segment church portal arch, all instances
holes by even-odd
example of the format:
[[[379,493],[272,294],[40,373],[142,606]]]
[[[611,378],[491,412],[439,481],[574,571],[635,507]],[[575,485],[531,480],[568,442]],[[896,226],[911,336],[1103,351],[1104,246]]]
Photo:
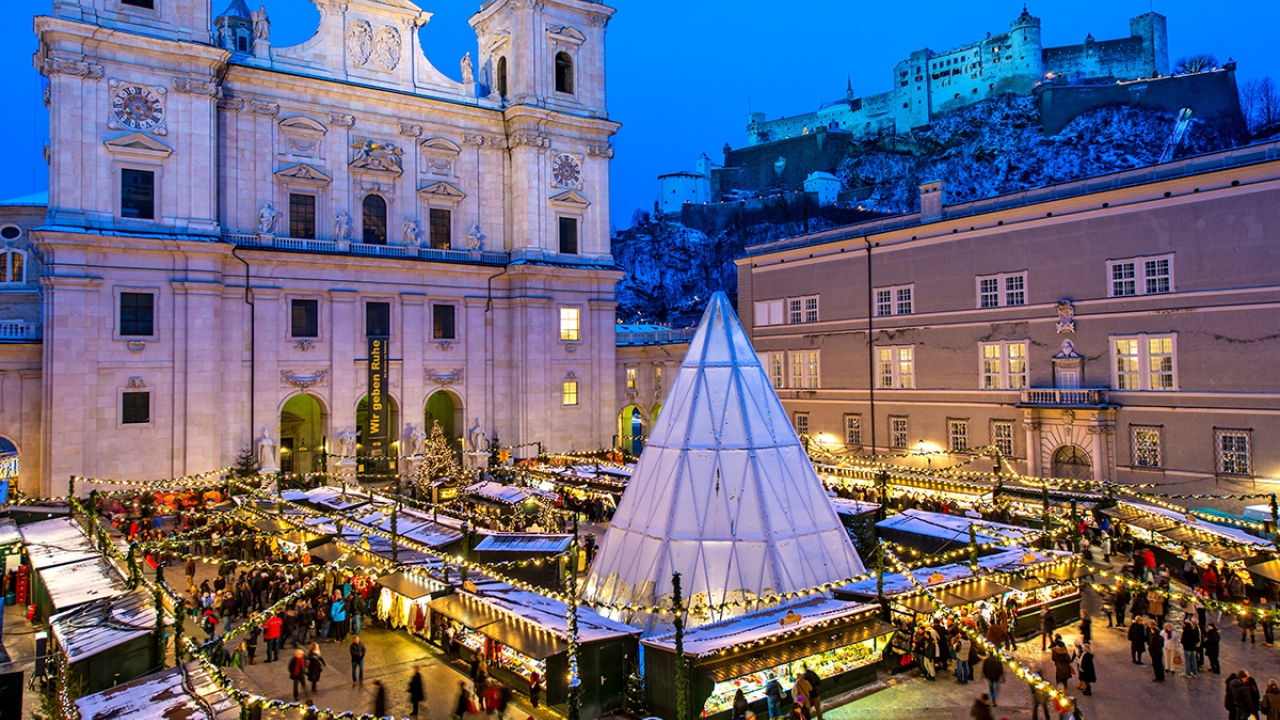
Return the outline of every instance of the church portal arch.
[[[308,393],[301,392],[287,398],[281,407],[279,421],[280,434],[279,465],[281,472],[311,473],[324,470],[326,466],[325,447],[328,440],[329,413],[321,399]]]
[[[641,451],[648,432],[648,426],[643,409],[633,404],[623,408],[618,417],[617,438],[619,447],[628,454],[638,455]]]
[[[1087,452],[1078,446],[1069,444],[1058,447],[1053,453],[1051,470],[1052,476],[1056,478],[1085,480],[1092,479],[1092,462]]]

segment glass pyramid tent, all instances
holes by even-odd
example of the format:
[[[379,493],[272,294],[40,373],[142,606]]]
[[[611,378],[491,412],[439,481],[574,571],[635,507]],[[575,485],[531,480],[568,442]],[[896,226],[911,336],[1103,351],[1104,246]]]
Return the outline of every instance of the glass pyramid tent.
[[[731,305],[723,293],[714,294],[695,335],[584,585],[583,600],[637,606],[671,606],[673,572],[680,572],[685,607],[762,599],[842,580],[864,573],[864,568]],[[690,616],[690,624],[710,622],[738,612]],[[630,622],[650,623],[648,618],[632,616]]]

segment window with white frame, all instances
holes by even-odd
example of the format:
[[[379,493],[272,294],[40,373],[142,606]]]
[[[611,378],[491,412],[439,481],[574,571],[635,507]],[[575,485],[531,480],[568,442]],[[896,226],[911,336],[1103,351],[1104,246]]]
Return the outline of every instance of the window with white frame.
[[[637,369],[632,367],[625,368],[626,376],[626,391],[637,391]]]
[[[1241,429],[1230,429],[1214,428],[1215,438],[1216,465],[1218,474],[1239,475],[1252,475],[1251,450],[1251,430]]]
[[[1013,421],[1003,420],[991,420],[991,442],[997,449],[1003,458],[1012,458],[1014,454],[1014,448],[1013,433],[1014,425]]]
[[[20,284],[25,283],[26,252],[10,248],[0,251],[0,284]]]
[[[818,321],[818,296],[801,297],[788,299],[788,324],[814,323]]]
[[[883,389],[909,389],[915,387],[914,378],[914,346],[894,346],[892,347],[877,347],[878,367],[878,386]]]
[[[1162,426],[1156,425],[1140,425],[1130,424],[1131,438],[1132,468],[1157,469],[1162,467]]]
[[[977,277],[978,308],[990,308],[1025,305],[1027,301],[1026,295],[1027,285],[1027,273],[1025,272],[1005,273]]]
[[[805,351],[794,351],[790,352],[791,376],[789,387],[795,389],[816,389],[820,387],[819,378],[819,352],[815,350],[807,350]]]
[[[948,419],[948,445],[950,452],[964,452],[968,450],[968,421],[965,419]]]
[[[1176,334],[1142,335],[1112,338],[1113,366],[1113,387],[1118,390],[1167,391],[1177,390],[1176,361]]]
[[[1125,297],[1141,295],[1166,294],[1174,291],[1173,265],[1173,255],[1163,255],[1111,261],[1107,263],[1109,284],[1108,289],[1109,297]]]
[[[816,323],[819,319],[819,295],[782,299],[755,301],[754,306],[754,325],[758,327],[788,324],[795,324]]]
[[[861,414],[844,414],[845,442],[845,446],[860,446],[862,442],[861,434],[862,430],[861,419]]]
[[[903,285],[875,289],[876,308],[875,312],[876,316],[904,315],[913,313],[913,285]]]
[[[1023,341],[999,341],[1001,342],[980,343],[981,380],[983,389],[1023,389],[1027,387],[1027,343]]]
[[[576,342],[580,340],[580,309],[575,307],[562,307],[559,309],[560,321],[560,340],[567,342]]]
[[[562,382],[562,405],[567,406],[574,406],[578,405],[578,382],[575,380],[566,380]]]
[[[754,304],[755,327],[759,327],[785,324],[784,307],[785,300],[779,299],[774,300],[756,301]]]
[[[798,412],[794,414],[794,422],[796,431],[798,435],[805,436],[809,435],[810,430],[809,425],[809,414],[806,412]]]
[[[768,373],[772,386],[776,389],[781,389],[785,387],[784,366],[784,353],[780,352],[769,352],[761,354],[761,358],[762,364]]]
[[[905,449],[908,445],[908,418],[904,416],[890,416],[890,446],[894,449]]]

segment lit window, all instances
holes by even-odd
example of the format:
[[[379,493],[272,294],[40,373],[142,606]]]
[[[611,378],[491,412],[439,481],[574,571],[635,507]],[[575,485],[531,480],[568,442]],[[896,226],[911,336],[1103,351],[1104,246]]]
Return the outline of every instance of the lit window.
[[[24,251],[9,249],[0,252],[0,283],[7,284],[20,284],[25,282],[26,255]]]
[[[1166,255],[1108,262],[1109,297],[1128,297],[1138,295],[1166,294],[1174,292],[1173,255]]]
[[[1147,344],[1148,354],[1148,389],[1155,390],[1174,390],[1173,361],[1173,340],[1171,336],[1164,337],[1148,338]]]
[[[952,419],[948,421],[948,447],[951,452],[964,452],[968,450],[967,432],[968,426],[968,421],[961,419]]]
[[[905,449],[908,444],[908,419],[905,417],[890,417],[890,427],[891,433],[890,444],[892,449]]]
[[[1027,300],[1026,296],[1027,278],[1027,272],[1017,272],[977,277],[978,308],[989,308],[1026,305]]]
[[[859,446],[862,444],[861,433],[861,415],[855,414],[847,414],[844,416],[845,436],[845,444],[848,446]]]
[[[913,346],[903,347],[877,347],[879,387],[885,389],[907,389],[914,388]]]
[[[1137,468],[1153,469],[1162,467],[1162,458],[1161,443],[1162,427],[1149,425],[1131,425],[1132,467]]]
[[[784,387],[784,363],[783,352],[768,353],[768,366],[771,383],[775,389],[780,389]]]
[[[805,436],[809,435],[809,413],[798,413],[800,412],[794,414],[794,422],[796,431],[798,435]]]
[[[1177,390],[1176,359],[1176,335],[1146,335],[1112,338],[1113,362],[1113,387],[1117,390],[1170,391]]]
[[[1008,458],[1013,457],[1014,452],[1013,433],[1013,421],[993,420],[991,423],[991,433],[992,443],[997,449],[1002,457]]]
[[[578,383],[575,379],[562,382],[562,404],[566,406],[574,406],[578,405]]]
[[[876,316],[882,316],[912,314],[914,310],[913,305],[913,286],[908,285],[875,289],[876,303]]]
[[[1217,472],[1222,474],[1239,475],[1252,475],[1251,454],[1251,430],[1215,429],[1215,444],[1217,459]]]
[[[636,368],[626,368],[626,390],[631,391],[637,390],[637,372]]]
[[[980,343],[981,381],[981,389],[1023,389],[1027,387],[1027,343],[1023,341],[1012,342],[1008,341]]]
[[[580,312],[579,308],[562,307],[560,310],[560,340],[563,341],[575,342],[580,340]]]
[[[663,367],[657,364],[654,368],[654,386],[655,392],[660,392],[662,388],[663,372]]]

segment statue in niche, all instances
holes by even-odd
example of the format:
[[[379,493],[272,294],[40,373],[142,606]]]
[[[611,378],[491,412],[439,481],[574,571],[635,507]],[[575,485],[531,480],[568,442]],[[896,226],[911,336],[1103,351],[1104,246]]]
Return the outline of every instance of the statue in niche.
[[[250,12],[253,26],[253,32],[255,40],[269,41],[270,20],[264,6],[260,5],[259,10]]]
[[[1064,299],[1057,302],[1057,307],[1058,319],[1056,325],[1057,333],[1061,334],[1066,333],[1074,333],[1075,329],[1074,316],[1074,308],[1070,300]]]
[[[258,232],[264,234],[269,234],[274,231],[277,215],[273,205],[270,201],[264,201],[259,209],[258,218]]]
[[[470,52],[468,51],[464,56],[461,61],[462,82],[465,84],[470,84],[474,82],[474,70]]]
[[[346,457],[351,457],[355,455],[356,447],[356,437],[354,432],[347,426],[338,436],[338,455]]]
[[[473,426],[469,429],[468,434],[472,452],[481,452],[487,450],[487,436],[484,430],[481,426],[479,418],[477,416],[473,421]]]
[[[351,217],[344,211],[339,211],[335,217],[335,239],[339,241],[347,241],[351,239]]]
[[[425,449],[426,434],[421,427],[415,424],[408,424],[408,442],[406,443],[409,456],[420,457],[424,455]]]
[[[484,245],[485,235],[482,231],[479,223],[475,223],[468,231],[467,240],[468,248],[472,250],[484,250]]]
[[[271,438],[268,428],[264,428],[263,433],[257,444],[257,459],[259,467],[259,472],[264,474],[273,473],[277,471],[275,448],[277,443]]]
[[[421,235],[419,223],[416,218],[410,218],[405,220],[402,226],[403,244],[409,247],[415,246],[419,244]]]

